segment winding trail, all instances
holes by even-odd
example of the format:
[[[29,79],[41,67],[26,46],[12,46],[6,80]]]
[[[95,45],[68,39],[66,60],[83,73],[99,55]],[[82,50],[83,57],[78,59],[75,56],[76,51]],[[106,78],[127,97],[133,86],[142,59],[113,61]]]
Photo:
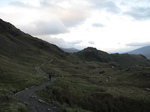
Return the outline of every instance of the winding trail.
[[[27,88],[26,89],[15,94],[15,97],[19,105],[24,105],[22,104],[27,103],[29,106],[29,112],[63,112],[60,108],[53,105],[44,100],[36,94],[36,91],[42,90],[42,89],[46,88],[46,86],[53,84],[56,79],[53,77],[52,76],[51,81],[48,81],[43,84],[42,84],[38,86]],[[37,67],[34,68],[37,70],[38,74],[39,73],[43,75],[49,76],[48,75],[48,74],[43,71],[38,65]],[[50,63],[54,60],[52,58],[51,61],[47,62]],[[47,63],[43,63],[43,64],[40,65],[43,66]]]

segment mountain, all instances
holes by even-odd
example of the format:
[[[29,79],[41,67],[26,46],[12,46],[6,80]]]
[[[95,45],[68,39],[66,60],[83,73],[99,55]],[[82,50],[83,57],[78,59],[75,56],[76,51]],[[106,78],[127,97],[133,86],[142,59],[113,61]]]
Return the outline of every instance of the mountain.
[[[96,61],[105,62],[109,62],[110,60],[110,55],[107,53],[103,51],[97,50],[96,48],[90,47],[88,47],[74,54],[77,55],[81,60]]]
[[[80,50],[73,48],[60,48],[64,51],[70,53],[79,52]]]
[[[66,56],[65,52],[55,45],[49,43],[40,39],[33,37],[32,36],[21,31],[11,24],[0,19],[0,63],[1,61],[0,68],[0,84],[3,89],[4,86],[6,90],[7,89],[14,91],[17,91],[31,85],[38,84],[45,80],[45,77],[42,76],[38,74],[37,73],[34,69],[34,67],[55,57],[61,58]]]
[[[118,54],[109,54],[106,52],[98,50],[95,48],[90,47],[86,48],[81,51],[75,53],[71,53],[71,54],[65,52],[55,45],[49,43],[40,39],[33,37],[30,35],[25,33],[18,29],[13,25],[0,19],[0,63],[1,61],[0,68],[0,84],[4,87],[12,91],[17,91],[31,85],[38,84],[45,80],[45,77],[44,77],[40,75],[35,71],[34,67],[40,65],[40,64],[52,59],[53,58],[57,58],[63,60],[68,59],[80,61],[96,61],[104,63],[115,63],[119,64],[124,67],[126,67],[136,65],[142,65],[146,66],[149,65],[149,60],[147,60],[144,56],[140,55]]]
[[[110,54],[112,60],[110,61],[115,62],[117,63],[123,67],[138,66],[136,65],[143,66],[150,66],[150,60],[149,60],[144,56],[140,54],[135,55],[137,54],[126,54],[128,53],[124,54],[120,54],[116,53],[117,54]]]
[[[138,49],[128,52],[130,54],[141,54],[145,56],[149,59],[150,59],[150,46],[144,46],[146,47],[142,47]]]
[[[150,89],[149,77],[150,79],[149,70],[150,67],[142,67],[145,66],[150,66],[150,61],[146,57],[142,55],[120,54],[108,54],[107,52],[101,51],[91,47],[86,48],[81,51],[74,53],[67,53],[65,52],[55,45],[54,45],[25,33],[18,29],[13,25],[0,19],[0,112],[29,112],[25,109],[28,109],[29,102],[19,103],[14,99],[15,94],[26,88],[31,87],[42,84],[48,81],[47,77],[44,76],[38,73],[35,68],[40,67],[45,73],[49,73],[53,75],[57,78],[56,83],[52,84],[52,86],[47,86],[43,91],[38,91],[38,95],[42,95],[47,99],[46,103],[42,103],[42,105],[46,104],[47,106],[47,101],[54,102],[58,105],[62,105],[63,104],[62,108],[66,108],[65,112],[72,111],[76,111],[80,112],[84,109],[91,111],[98,112],[102,111],[105,112],[112,111],[123,112],[133,112],[138,110],[140,111],[147,112],[149,105],[149,93],[143,94],[145,91],[144,87]],[[123,67],[127,67],[130,69],[124,69],[124,71],[120,71],[119,66]],[[31,96],[31,100],[36,99],[39,97]],[[46,63],[52,60],[53,58],[53,63]],[[138,89],[136,86],[144,88]],[[62,103],[57,103],[58,99]],[[133,101],[130,97],[134,97]],[[141,66],[136,66],[134,65],[143,65]],[[138,94],[135,98],[134,96]],[[116,102],[115,104],[112,102]],[[127,105],[130,103],[131,105]]]
[[[25,106],[18,105],[14,99],[13,94],[26,88],[33,86],[40,85],[40,84],[45,82],[48,80],[45,76],[38,73],[35,69],[36,66],[40,66],[43,63],[49,62],[52,59],[57,58],[61,59],[65,57],[66,57],[67,53],[66,53],[58,47],[55,45],[49,43],[40,39],[33,37],[30,35],[25,33],[18,29],[13,25],[0,19],[0,105],[0,110],[1,112],[12,111],[19,112],[20,108],[24,110],[20,110],[20,111],[24,111]]]
[[[71,55],[72,57],[74,54],[74,58],[75,57],[79,60],[92,61],[96,61],[104,63],[114,63],[118,64],[123,67],[135,66],[136,65],[149,66],[150,64],[150,60],[148,60],[145,56],[141,55],[127,54],[117,54],[119,53],[113,54],[109,54],[106,52],[99,50],[98,50],[95,48],[90,47],[83,49],[84,50],[78,52]]]
[[[5,51],[10,54],[11,53],[22,55],[22,54],[26,55],[31,54],[29,55],[34,55],[38,54],[43,51],[60,55],[62,55],[65,53],[62,50],[55,45],[49,43],[45,41],[41,40],[37,38],[35,38],[28,34],[26,34],[21,31],[14,26],[7,22],[4,22],[4,21],[0,19],[0,47],[1,51]]]

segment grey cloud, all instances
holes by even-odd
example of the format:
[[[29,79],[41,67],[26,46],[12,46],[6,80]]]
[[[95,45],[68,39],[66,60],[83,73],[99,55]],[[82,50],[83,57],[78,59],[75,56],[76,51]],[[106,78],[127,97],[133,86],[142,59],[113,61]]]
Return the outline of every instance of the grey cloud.
[[[54,37],[56,38],[48,37],[44,37],[46,38],[41,38],[49,42],[50,43],[52,43],[60,47],[66,48],[69,47],[68,43],[61,38],[58,38]]]
[[[128,15],[132,17],[136,20],[143,20],[150,19],[150,7],[133,7],[128,11],[124,13],[124,14]]]
[[[100,23],[93,23],[92,26],[95,27],[103,27],[106,26]]]
[[[53,20],[45,21],[40,21],[32,23],[26,26],[22,27],[22,29],[28,33],[32,34],[33,35],[45,35],[54,34],[58,34],[67,33],[68,31],[67,29],[61,21],[56,19],[51,19]]]
[[[89,9],[85,9],[88,7],[84,7],[84,5],[83,4],[79,5],[81,4],[75,5],[71,2],[73,1],[66,0],[65,1],[71,4],[71,7],[67,8],[64,8],[58,5],[58,4],[63,2],[64,0],[56,0],[52,1],[46,0],[42,0],[40,3],[41,7],[45,8],[46,6],[47,10],[48,10],[54,14],[57,15],[58,18],[61,19],[61,20],[64,24],[65,26],[70,27],[74,27],[78,25],[83,23],[87,18],[89,16],[89,12],[86,11]]]
[[[108,2],[107,2],[103,4],[104,6],[102,7],[106,8],[107,11],[113,13],[119,13],[120,11],[120,9],[114,2],[110,1]]]
[[[44,15],[44,14],[48,17],[46,18],[42,18],[42,20],[49,18],[56,17],[61,20],[62,23],[67,27],[74,27],[83,23],[89,16],[90,15],[88,11],[87,12],[88,8],[87,7],[81,4],[77,5],[74,6],[72,2],[71,7],[66,9],[58,5],[60,3],[64,1],[62,0],[41,0],[41,1],[39,0],[39,6],[37,6],[37,7],[33,5],[32,7],[31,4],[27,4],[21,1],[11,2],[11,5],[15,7],[24,8],[28,9],[26,10],[35,9],[40,13]]]
[[[103,9],[104,9],[109,12],[112,13],[116,13],[114,14],[120,13],[121,9],[117,6],[115,2],[107,0],[89,0],[90,2],[94,4],[92,8]]]
[[[150,46],[150,42],[140,42],[142,43],[138,42],[132,42],[134,43],[125,44],[128,46],[136,46],[134,47],[138,46],[136,47],[141,46]]]
[[[70,44],[75,45],[82,43],[82,40],[75,40],[77,41],[70,42]]]
[[[42,0],[40,3],[41,6],[48,7],[52,5],[46,0]]]
[[[92,45],[96,42],[93,41],[89,41],[88,43]]]

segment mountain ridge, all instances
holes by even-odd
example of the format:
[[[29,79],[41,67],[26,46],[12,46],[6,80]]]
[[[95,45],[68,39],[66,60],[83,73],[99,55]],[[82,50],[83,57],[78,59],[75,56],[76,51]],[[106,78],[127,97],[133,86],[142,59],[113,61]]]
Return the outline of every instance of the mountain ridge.
[[[75,48],[63,48],[61,47],[62,50],[69,53],[79,52],[81,50],[79,50]]]
[[[150,59],[150,46],[145,46],[140,48],[139,48],[132,51],[127,52],[130,54],[141,54],[145,56],[149,59]]]
[[[100,50],[96,50],[98,49],[91,47],[87,47],[89,48],[86,48],[76,53],[73,54],[76,55],[79,59],[87,61],[97,61],[105,63],[116,63],[122,66],[123,67],[136,66],[134,65],[149,66],[150,64],[150,60],[149,60],[144,56],[140,54],[141,55],[137,54],[139,55],[134,54],[136,55],[132,54],[117,54],[119,53],[113,54],[109,54],[106,52]]]

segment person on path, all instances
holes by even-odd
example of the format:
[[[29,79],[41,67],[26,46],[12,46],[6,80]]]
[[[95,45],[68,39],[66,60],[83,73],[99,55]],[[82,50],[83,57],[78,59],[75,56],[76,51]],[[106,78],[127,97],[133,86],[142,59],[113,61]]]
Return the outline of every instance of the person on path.
[[[49,79],[51,82],[51,75],[49,73]]]

